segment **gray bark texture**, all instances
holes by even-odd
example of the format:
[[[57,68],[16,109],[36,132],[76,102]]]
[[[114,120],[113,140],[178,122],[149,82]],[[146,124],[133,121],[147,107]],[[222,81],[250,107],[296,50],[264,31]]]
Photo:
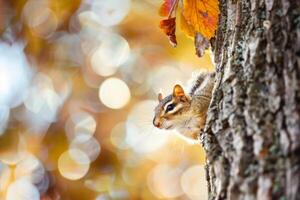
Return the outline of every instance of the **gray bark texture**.
[[[216,66],[216,81],[213,93],[213,97],[209,110],[205,130],[201,137],[201,142],[207,153],[207,162],[206,169],[210,200],[228,199],[233,200],[268,200],[272,199],[287,200],[295,200],[300,199],[300,15],[300,0],[220,0],[220,20],[216,36],[212,43]]]

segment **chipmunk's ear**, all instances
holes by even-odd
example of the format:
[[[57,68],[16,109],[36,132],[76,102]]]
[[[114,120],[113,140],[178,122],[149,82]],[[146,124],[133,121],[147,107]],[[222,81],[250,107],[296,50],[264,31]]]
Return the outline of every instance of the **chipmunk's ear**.
[[[163,97],[162,93],[159,93],[158,96],[158,100],[159,102],[162,101]]]
[[[174,86],[173,91],[173,96],[176,97],[181,97],[185,96],[183,88],[178,84]]]

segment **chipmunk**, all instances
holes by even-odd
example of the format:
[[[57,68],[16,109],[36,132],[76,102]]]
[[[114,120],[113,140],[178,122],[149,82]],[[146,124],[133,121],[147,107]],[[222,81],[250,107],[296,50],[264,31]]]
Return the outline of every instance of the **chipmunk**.
[[[215,73],[200,73],[193,82],[190,90],[188,94],[186,95],[182,87],[178,84],[174,86],[173,90],[173,94],[169,95],[164,98],[160,92],[158,95],[158,99],[159,103],[155,109],[155,115],[153,121],[153,125],[158,128],[163,129],[176,129],[183,135],[189,138],[197,139],[200,134],[203,130],[205,125],[208,108],[211,100],[213,87],[214,87]]]

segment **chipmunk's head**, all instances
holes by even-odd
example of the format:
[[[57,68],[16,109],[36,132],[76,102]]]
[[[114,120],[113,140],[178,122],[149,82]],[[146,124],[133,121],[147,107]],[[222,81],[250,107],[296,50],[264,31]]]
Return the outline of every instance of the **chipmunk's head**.
[[[161,92],[158,96],[158,98],[159,104],[156,106],[155,111],[155,115],[153,121],[153,125],[161,129],[173,129],[177,127],[178,123],[184,115],[189,110],[190,106],[190,101],[189,97],[186,96],[183,89],[180,85],[175,85],[173,90],[173,94],[170,95],[163,98]]]

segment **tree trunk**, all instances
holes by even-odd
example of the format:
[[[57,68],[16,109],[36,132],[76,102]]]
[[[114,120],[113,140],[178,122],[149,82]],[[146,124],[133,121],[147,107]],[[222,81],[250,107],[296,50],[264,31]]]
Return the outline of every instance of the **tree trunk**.
[[[211,104],[209,110],[205,131],[202,135],[201,141],[207,153],[207,177],[209,192],[209,199],[230,199],[234,200],[245,199],[250,200],[258,199],[265,200],[272,199],[289,200],[300,199],[300,64],[300,0],[220,0],[220,19],[216,37],[212,44],[215,57],[217,76]]]

